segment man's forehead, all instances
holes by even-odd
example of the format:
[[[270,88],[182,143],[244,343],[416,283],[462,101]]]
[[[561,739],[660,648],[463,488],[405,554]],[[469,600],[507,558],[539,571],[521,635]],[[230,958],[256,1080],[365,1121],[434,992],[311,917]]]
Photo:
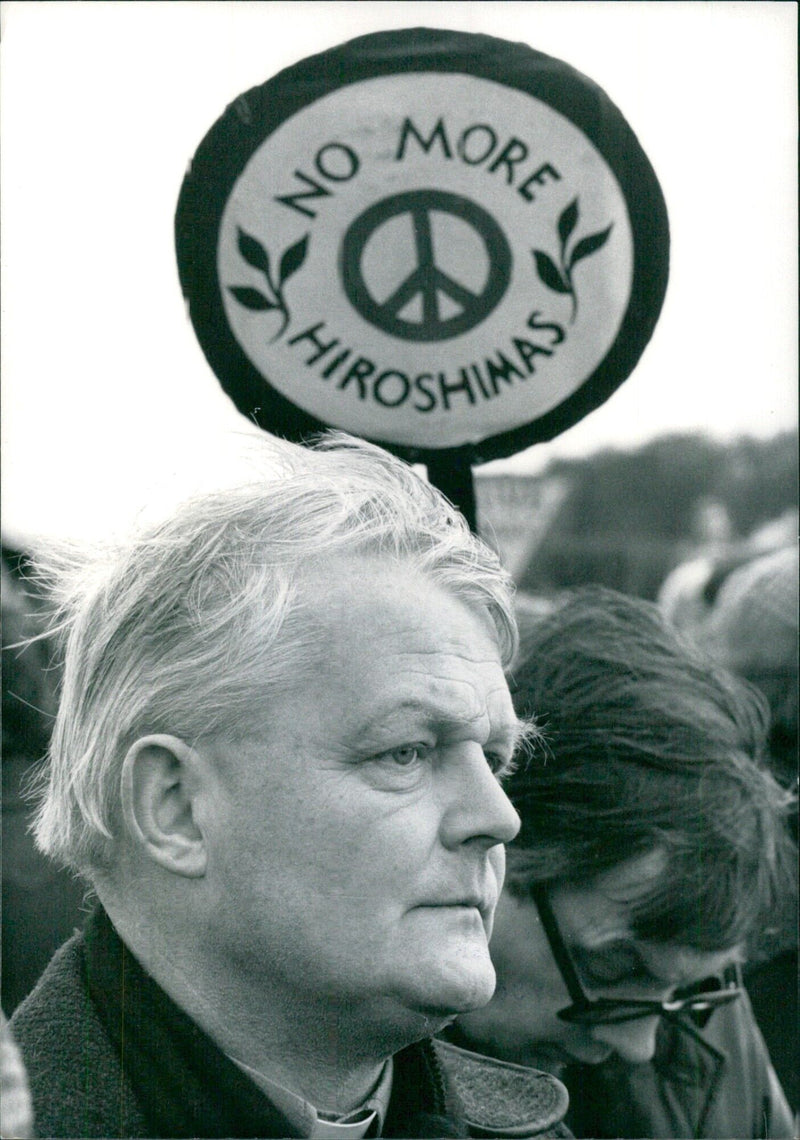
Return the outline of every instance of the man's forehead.
[[[303,582],[304,604],[317,645],[313,674],[308,679],[319,701],[338,702],[340,725],[349,735],[393,717],[415,718],[461,725],[482,720],[489,722],[493,732],[503,722],[505,735],[514,736],[518,725],[502,666],[497,630],[487,610],[466,603],[411,566],[382,559],[334,559],[327,575]]]
[[[429,725],[444,733],[457,733],[462,730],[490,731],[515,743],[525,730],[524,723],[517,718],[502,675],[497,683],[485,690],[457,683],[427,686],[427,691],[387,694],[376,700],[358,728],[365,733],[377,727],[391,728],[394,723],[403,724],[410,722]]]
[[[487,607],[464,600],[412,566],[383,559],[334,559],[324,576],[318,572],[301,586],[304,593],[304,608],[320,631],[328,646],[344,656],[360,653],[365,642],[379,642],[383,652],[395,655],[431,657],[424,668],[434,668],[438,656],[453,653],[466,660],[496,664],[500,659],[498,631]]]

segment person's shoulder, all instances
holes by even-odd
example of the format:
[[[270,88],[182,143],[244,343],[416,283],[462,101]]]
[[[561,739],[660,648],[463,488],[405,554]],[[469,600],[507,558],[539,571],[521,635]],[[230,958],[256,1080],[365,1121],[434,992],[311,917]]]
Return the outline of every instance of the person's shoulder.
[[[708,1025],[702,1032],[702,1038],[721,1058],[722,1070],[717,1093],[717,1112],[722,1113],[728,1123],[752,1120],[753,1135],[793,1136],[793,1115],[784,1092],[776,1075],[746,992],[742,992],[740,999],[716,1010]]]
[[[570,1137],[571,1133],[562,1123],[567,1111],[569,1100],[567,1089],[556,1077],[544,1072],[472,1052],[446,1041],[435,1039],[433,1045],[461,1103],[467,1123],[478,1135],[517,1137]]]
[[[34,989],[15,1011],[11,1019],[11,1027],[26,1069],[31,1093],[36,1134],[49,1137],[98,1137],[146,1135],[136,1107],[131,1101],[120,1064],[109,1041],[89,991],[82,933],[76,932],[54,955]]]
[[[17,1046],[5,1016],[0,1009],[0,1136],[6,1137],[25,1138],[33,1136],[32,1109],[27,1074]]]
[[[54,1018],[65,1021],[65,1028],[69,1026],[71,1009],[81,1002],[82,995],[85,991],[83,957],[83,935],[77,931],[55,953],[34,988],[14,1012],[10,1022],[17,1041],[34,1043],[42,1033],[52,1034]]]
[[[717,1009],[702,1033],[704,1040],[722,1053],[730,1063],[742,1055],[762,1057],[768,1056],[746,990],[734,1001]]]

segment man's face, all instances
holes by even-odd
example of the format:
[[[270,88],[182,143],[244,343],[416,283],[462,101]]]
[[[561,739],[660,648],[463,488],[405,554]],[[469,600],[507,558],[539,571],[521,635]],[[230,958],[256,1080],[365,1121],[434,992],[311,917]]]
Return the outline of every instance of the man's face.
[[[518,901],[505,892],[497,909],[492,954],[498,974],[497,992],[489,1007],[462,1018],[463,1029],[476,1044],[484,1044],[492,1053],[523,1063],[551,1066],[574,1060],[595,1065],[615,1053],[634,1064],[653,1058],[658,1017],[590,1027],[566,1023],[556,1013],[572,1003],[533,902]],[[584,888],[555,887],[549,894],[560,932],[570,951],[587,997],[666,1001],[676,990],[717,974],[738,957],[736,952],[706,953],[673,944],[649,942],[635,938],[631,932],[630,917],[631,904],[652,887],[653,879],[664,874],[665,858],[659,850],[620,864]]]
[[[263,737],[237,749],[217,745],[213,765],[220,775],[204,825],[209,849],[208,877],[214,899],[208,949],[272,1005],[343,1007],[366,1018],[402,1020],[402,1011],[413,1011],[415,1020],[440,1019],[487,1002],[495,985],[487,944],[504,872],[503,843],[513,839],[520,821],[496,778],[513,754],[519,731],[490,622],[420,576],[386,561],[336,560],[305,587],[305,595],[321,628],[317,663],[282,696],[265,695]]]

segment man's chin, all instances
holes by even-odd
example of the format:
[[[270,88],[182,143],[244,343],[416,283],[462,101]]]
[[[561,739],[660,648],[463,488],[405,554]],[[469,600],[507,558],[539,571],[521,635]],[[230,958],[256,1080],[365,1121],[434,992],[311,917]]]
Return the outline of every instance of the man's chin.
[[[610,1046],[597,1042],[590,1042],[584,1046],[570,1047],[569,1051],[564,1051],[564,1056],[572,1063],[578,1063],[588,1065],[598,1065],[609,1059],[614,1051]]]
[[[405,1006],[423,1012],[428,1017],[446,1019],[481,1008],[490,1002],[495,990],[496,977],[484,928],[479,918],[468,913],[451,915],[446,909],[447,921],[442,921],[433,908],[421,908],[413,913],[415,924],[413,935],[397,945],[392,957],[393,993]]]
[[[588,1044],[585,1048],[581,1046],[566,1048],[554,1042],[542,1041],[521,1048],[513,1045],[505,1046],[501,1049],[491,1049],[492,1054],[504,1059],[531,1067],[545,1070],[561,1077],[566,1066],[578,1064],[587,1065],[597,1065],[608,1059],[613,1051],[605,1046],[600,1046],[596,1043]]]
[[[495,971],[487,955],[485,963],[470,962],[466,967],[462,964],[446,964],[442,967],[431,969],[426,978],[423,963],[396,991],[406,1005],[416,1009],[431,1019],[442,1019],[444,1025],[455,1017],[487,1005],[494,993],[496,981]]]

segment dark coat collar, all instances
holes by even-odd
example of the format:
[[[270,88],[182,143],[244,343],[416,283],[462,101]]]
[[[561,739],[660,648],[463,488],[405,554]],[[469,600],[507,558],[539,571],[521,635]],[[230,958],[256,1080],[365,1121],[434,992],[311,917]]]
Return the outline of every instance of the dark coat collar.
[[[219,1048],[146,973],[120,939],[105,912],[99,907],[88,921],[85,933],[86,974],[89,991],[102,1023],[122,1063],[124,1075],[149,1126],[151,1137],[192,1138],[248,1138],[291,1137],[297,1133],[252,1081]],[[468,1135],[430,1042],[422,1042],[395,1055],[393,1090],[383,1133],[386,1137],[461,1136]]]

